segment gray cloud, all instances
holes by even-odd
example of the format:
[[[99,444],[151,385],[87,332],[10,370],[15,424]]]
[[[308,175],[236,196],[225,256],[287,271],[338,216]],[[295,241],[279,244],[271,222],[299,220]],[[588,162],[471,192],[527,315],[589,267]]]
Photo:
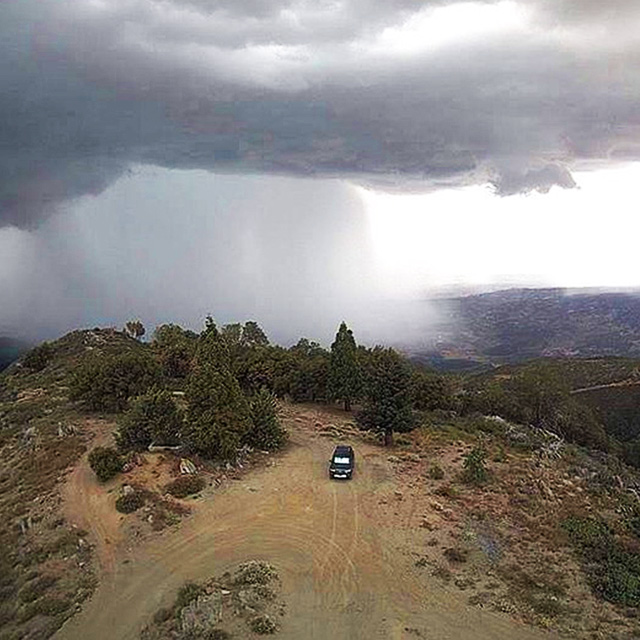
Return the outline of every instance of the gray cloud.
[[[639,158],[640,41],[632,28],[639,11],[635,2],[520,0],[527,23],[469,36],[461,42],[418,43],[412,51],[395,50],[410,34],[393,39],[393,31],[410,19],[440,21],[446,2],[347,0],[341,2],[294,0],[264,3],[252,0],[228,3],[200,0],[27,0],[0,3],[0,120],[0,225],[33,226],[68,199],[99,192],[134,164],[151,164],[169,168],[197,168],[220,172],[335,177],[396,189],[425,189],[482,182],[492,183],[500,194],[574,186],[570,168],[587,163],[594,165]],[[484,6],[507,12],[516,3],[484,2]],[[423,37],[438,39],[438,30]]]
[[[116,182],[99,198],[82,198],[29,232],[11,228],[0,230],[0,335],[15,335],[30,339],[52,338],[69,329],[84,326],[122,326],[129,318],[140,317],[150,333],[155,325],[170,321],[199,331],[207,314],[213,314],[219,323],[258,319],[272,339],[287,345],[303,335],[329,343],[343,318],[355,328],[360,341],[398,340],[398,336],[426,338],[431,319],[423,305],[392,299],[376,285],[376,273],[363,205],[354,188],[338,181],[250,176],[211,176],[199,171],[172,171],[145,167]]]

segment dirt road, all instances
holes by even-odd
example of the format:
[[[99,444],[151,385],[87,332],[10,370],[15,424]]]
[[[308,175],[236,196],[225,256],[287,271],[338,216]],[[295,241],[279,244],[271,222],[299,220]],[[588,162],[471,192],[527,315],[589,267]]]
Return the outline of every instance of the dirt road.
[[[382,526],[376,518],[377,499],[393,490],[394,485],[385,455],[375,447],[355,443],[359,457],[356,477],[348,483],[327,480],[327,462],[334,443],[313,433],[314,415],[308,410],[306,424],[297,423],[292,430],[292,445],[272,466],[250,473],[246,478],[204,498],[197,511],[176,530],[172,530],[129,551],[102,580],[97,592],[81,613],[67,623],[56,636],[61,640],[134,639],[158,608],[172,603],[177,589],[187,580],[203,580],[249,558],[265,559],[280,569],[287,609],[278,638],[282,640],[399,639],[427,638],[431,640],[533,640],[552,636],[515,623],[507,616],[471,607],[460,594],[444,589],[441,582],[414,568],[414,558],[405,553],[411,531]]]

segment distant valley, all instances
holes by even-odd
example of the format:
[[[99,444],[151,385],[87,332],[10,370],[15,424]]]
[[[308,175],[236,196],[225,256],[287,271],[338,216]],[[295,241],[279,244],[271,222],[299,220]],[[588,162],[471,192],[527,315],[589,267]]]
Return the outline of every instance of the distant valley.
[[[408,344],[402,346],[413,360],[423,362],[444,370],[464,370],[520,361],[540,357],[640,356],[640,292],[603,293],[588,289],[579,290],[551,289],[512,289],[488,293],[429,301],[438,309],[440,319],[435,339],[430,347]]]

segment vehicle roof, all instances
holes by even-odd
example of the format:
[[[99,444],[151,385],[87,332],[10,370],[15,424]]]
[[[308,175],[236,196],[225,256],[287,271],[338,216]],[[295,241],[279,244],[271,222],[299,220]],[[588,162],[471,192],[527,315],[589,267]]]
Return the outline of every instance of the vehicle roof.
[[[347,453],[345,452],[351,453],[353,452],[353,448],[349,445],[337,445],[334,452],[337,453]]]

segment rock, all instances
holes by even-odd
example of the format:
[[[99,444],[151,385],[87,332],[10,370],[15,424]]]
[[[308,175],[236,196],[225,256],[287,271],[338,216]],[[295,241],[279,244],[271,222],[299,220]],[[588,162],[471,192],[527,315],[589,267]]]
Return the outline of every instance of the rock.
[[[431,521],[425,518],[424,518],[421,523],[419,527],[424,528],[430,531],[437,529],[437,525]]]
[[[181,458],[180,463],[180,473],[184,475],[189,474],[195,474],[197,471],[195,464],[191,461],[185,458]]]
[[[399,490],[395,490],[394,493],[395,497],[399,500],[402,500],[403,498],[403,492]]]
[[[435,501],[431,503],[432,508],[437,511],[443,511],[444,508],[442,504],[438,502]]]
[[[213,594],[200,596],[180,611],[180,623],[183,634],[191,634],[195,635],[203,633],[216,626],[220,621],[222,614],[222,594],[218,592],[211,593]]]
[[[397,456],[395,456],[391,455],[387,457],[387,461],[392,463],[396,464],[401,462],[401,459]]]
[[[122,486],[122,494],[126,496],[130,495],[134,493],[135,493],[135,489],[130,485],[126,484]]]

